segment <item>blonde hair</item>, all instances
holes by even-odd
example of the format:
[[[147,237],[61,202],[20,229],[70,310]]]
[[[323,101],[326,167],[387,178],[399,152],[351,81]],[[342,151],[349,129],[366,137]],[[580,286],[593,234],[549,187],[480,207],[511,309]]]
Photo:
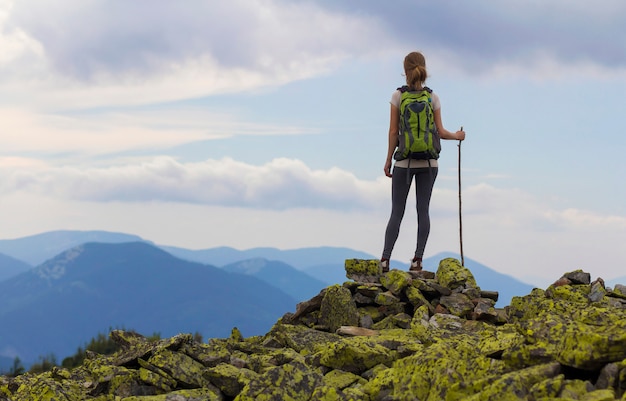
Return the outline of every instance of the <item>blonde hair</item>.
[[[411,52],[405,57],[404,62],[404,67],[406,79],[406,82],[409,87],[416,88],[421,87],[426,80],[428,76],[426,66],[425,58],[422,53],[418,52]]]

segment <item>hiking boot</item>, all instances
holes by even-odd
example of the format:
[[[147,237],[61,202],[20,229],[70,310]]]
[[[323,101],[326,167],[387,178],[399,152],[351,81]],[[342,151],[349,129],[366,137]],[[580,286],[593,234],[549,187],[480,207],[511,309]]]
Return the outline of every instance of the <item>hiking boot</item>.
[[[387,259],[383,258],[382,260],[381,258],[380,264],[382,271],[382,273],[386,273],[389,272],[389,259]]]
[[[421,271],[422,269],[422,260],[418,258],[414,257],[411,262],[409,271]]]

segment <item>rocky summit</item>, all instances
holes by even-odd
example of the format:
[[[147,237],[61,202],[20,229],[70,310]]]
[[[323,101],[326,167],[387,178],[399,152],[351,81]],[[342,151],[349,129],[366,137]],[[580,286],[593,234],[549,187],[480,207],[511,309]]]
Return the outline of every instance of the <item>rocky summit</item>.
[[[230,337],[198,344],[189,333],[153,342],[132,332],[114,331],[109,335],[122,346],[114,355],[90,354],[81,366],[70,371],[59,368],[38,375],[26,374],[14,378],[0,377],[0,400],[198,401],[203,400],[415,400],[423,401],[492,400],[626,400],[626,286],[607,288],[601,278],[591,282],[590,274],[579,270],[566,273],[545,290],[535,288],[529,295],[513,298],[510,305],[500,309],[494,307],[499,293],[480,289],[470,271],[453,258],[441,260],[436,271],[409,272],[394,270],[382,274],[378,260],[345,260],[347,283],[327,287],[310,300],[298,304],[294,312],[285,314],[266,335],[244,338],[235,327]]]

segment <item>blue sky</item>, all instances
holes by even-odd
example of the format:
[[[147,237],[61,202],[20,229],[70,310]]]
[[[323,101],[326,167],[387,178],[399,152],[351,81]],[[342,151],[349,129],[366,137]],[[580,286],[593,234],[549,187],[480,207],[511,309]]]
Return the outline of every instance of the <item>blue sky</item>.
[[[402,58],[413,49],[425,53],[430,76],[427,83],[441,97],[444,125],[451,131],[463,126],[468,134],[462,150],[464,255],[505,273],[542,287],[570,270],[583,269],[607,280],[624,275],[626,228],[625,150],[626,34],[626,2],[611,0],[592,3],[575,0],[533,1],[360,1],[238,0],[227,2],[204,0],[171,1],[71,0],[0,0],[0,196],[0,239],[14,238],[60,229],[119,231],[139,235],[156,243],[198,249],[227,245],[240,249],[263,246],[285,249],[323,245],[348,247],[379,256],[389,210],[390,182],[383,173],[391,92],[403,83]],[[446,141],[431,209],[432,229],[425,257],[443,251],[458,251],[457,142]],[[406,262],[412,257],[416,225],[412,198],[392,258]]]

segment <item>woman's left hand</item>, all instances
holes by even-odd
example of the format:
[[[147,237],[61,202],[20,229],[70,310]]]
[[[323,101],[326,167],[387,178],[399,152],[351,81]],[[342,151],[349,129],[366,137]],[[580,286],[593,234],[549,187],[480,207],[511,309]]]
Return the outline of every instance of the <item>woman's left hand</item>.
[[[392,163],[391,160],[387,160],[384,167],[384,171],[386,176],[388,177],[392,177],[391,168]]]

